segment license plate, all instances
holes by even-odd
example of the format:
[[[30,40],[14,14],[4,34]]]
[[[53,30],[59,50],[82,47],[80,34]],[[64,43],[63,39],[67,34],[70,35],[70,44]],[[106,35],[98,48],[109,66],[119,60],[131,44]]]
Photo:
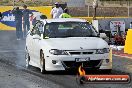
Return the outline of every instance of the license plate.
[[[90,61],[90,57],[86,57],[88,58],[76,58],[75,61],[78,62]]]

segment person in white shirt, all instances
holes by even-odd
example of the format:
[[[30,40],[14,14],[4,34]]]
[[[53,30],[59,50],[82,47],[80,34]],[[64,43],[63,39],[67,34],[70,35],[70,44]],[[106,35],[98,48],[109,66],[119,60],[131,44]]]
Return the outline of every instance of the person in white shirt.
[[[60,6],[58,2],[57,3],[56,1],[55,6],[51,11],[51,17],[54,18],[59,18],[59,17],[63,12],[63,10]]]

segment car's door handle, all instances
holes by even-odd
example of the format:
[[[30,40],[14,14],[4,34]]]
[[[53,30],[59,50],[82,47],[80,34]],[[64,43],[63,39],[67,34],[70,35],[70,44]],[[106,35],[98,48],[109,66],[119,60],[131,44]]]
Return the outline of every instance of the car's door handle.
[[[42,40],[40,38],[32,38],[35,39]]]

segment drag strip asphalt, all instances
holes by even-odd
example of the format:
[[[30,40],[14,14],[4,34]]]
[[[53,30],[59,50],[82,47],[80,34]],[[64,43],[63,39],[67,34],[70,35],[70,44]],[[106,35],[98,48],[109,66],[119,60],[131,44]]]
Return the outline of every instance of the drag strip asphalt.
[[[132,88],[132,82],[131,82],[128,84],[87,84],[81,85],[77,84],[76,79],[77,75],[77,72],[70,71],[68,72],[46,72],[45,74],[41,74],[39,69],[35,67],[29,66],[31,67],[27,69],[25,66],[25,41],[24,39],[19,41],[16,40],[15,31],[0,31],[0,62],[9,66],[6,66],[12,69],[16,69],[16,71],[20,72],[19,74],[23,73],[30,74],[36,77],[40,77],[38,78],[42,80],[46,80],[56,85],[56,87],[54,88]],[[129,74],[132,79],[132,59],[116,57],[117,56],[113,56],[113,69],[111,74]],[[87,72],[87,74],[103,74],[105,73],[99,72]],[[50,83],[46,86],[53,88]],[[38,79],[33,79],[37,81]]]

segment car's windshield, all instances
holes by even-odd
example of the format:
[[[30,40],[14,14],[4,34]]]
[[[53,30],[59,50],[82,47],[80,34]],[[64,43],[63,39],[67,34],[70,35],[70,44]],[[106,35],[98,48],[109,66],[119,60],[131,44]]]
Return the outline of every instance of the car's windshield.
[[[53,38],[57,38],[72,37],[97,37],[97,33],[91,25],[92,24],[90,24],[86,22],[54,22],[50,23],[47,23],[45,27],[44,36],[46,37]]]

